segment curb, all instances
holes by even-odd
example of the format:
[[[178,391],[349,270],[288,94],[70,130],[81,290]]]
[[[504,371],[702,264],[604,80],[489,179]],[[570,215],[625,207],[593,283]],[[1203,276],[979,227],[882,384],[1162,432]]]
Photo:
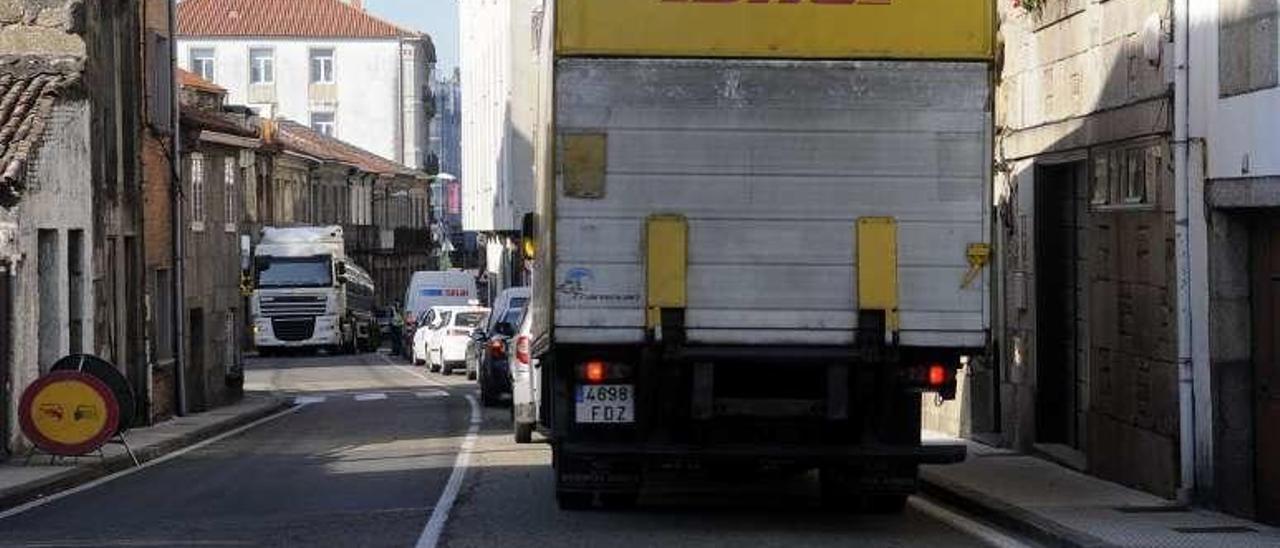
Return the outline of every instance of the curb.
[[[127,454],[120,454],[98,461],[76,466],[58,474],[6,489],[0,490],[0,511],[15,507],[133,467],[133,463]],[[291,406],[287,399],[273,398],[264,405],[240,415],[233,416],[221,421],[204,426],[149,446],[132,448],[140,463],[145,463],[273,414]]]
[[[942,474],[927,470],[920,470],[920,491],[930,497],[967,512],[1008,530],[1015,532],[1044,545],[1068,548],[1112,548],[1118,546],[1038,515],[1026,509],[1012,505],[992,496],[945,479]]]

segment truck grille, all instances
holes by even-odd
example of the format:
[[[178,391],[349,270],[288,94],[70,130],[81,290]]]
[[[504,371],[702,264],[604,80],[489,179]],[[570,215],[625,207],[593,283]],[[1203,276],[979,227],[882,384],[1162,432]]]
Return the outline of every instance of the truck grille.
[[[322,296],[281,296],[277,297],[263,297],[260,301],[261,314],[266,317],[311,316],[323,315],[326,311],[326,298]]]
[[[302,341],[309,339],[313,336],[315,325],[315,318],[277,318],[273,320],[273,329],[275,337],[280,340],[293,342]]]

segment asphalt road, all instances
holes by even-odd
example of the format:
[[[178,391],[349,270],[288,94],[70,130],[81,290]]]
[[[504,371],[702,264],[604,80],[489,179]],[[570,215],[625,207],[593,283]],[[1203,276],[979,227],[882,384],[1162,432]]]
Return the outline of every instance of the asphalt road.
[[[0,521],[0,546],[413,546],[423,538],[438,538],[441,546],[477,547],[540,546],[725,546],[748,542],[756,546],[986,546],[961,519],[949,519],[928,501],[917,501],[901,516],[860,516],[820,509],[813,478],[756,479],[727,485],[681,485],[678,493],[647,495],[638,509],[622,512],[561,512],[554,505],[548,447],[542,444],[516,445],[510,439],[508,410],[485,409],[454,503],[444,505],[430,528],[428,522],[445,493],[471,424],[473,385],[457,375],[448,378],[396,363],[381,355],[251,359],[245,388],[286,394],[300,403],[298,408],[250,430],[141,471]]]

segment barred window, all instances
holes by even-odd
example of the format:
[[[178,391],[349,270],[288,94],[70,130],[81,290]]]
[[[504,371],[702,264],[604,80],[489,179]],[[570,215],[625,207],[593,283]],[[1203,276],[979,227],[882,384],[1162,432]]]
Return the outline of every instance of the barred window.
[[[206,212],[205,196],[206,192],[205,180],[206,172],[204,154],[198,152],[190,154],[190,194],[189,199],[191,206],[191,230],[196,231],[203,231]]]

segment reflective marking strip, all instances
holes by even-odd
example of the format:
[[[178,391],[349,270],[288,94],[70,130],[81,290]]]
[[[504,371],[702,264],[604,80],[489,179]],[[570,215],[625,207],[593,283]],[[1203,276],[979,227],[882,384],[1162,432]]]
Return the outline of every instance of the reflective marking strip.
[[[949,525],[963,532],[973,536],[996,548],[1030,548],[1031,545],[999,531],[992,527],[962,515],[917,496],[909,498],[909,505],[918,511]]]
[[[370,393],[368,394],[361,394],[354,396],[355,401],[363,402],[368,401],[372,401],[383,400],[387,399],[387,395],[384,393]]]
[[[295,405],[317,404],[325,402],[328,398],[325,396],[301,396],[293,398]]]

